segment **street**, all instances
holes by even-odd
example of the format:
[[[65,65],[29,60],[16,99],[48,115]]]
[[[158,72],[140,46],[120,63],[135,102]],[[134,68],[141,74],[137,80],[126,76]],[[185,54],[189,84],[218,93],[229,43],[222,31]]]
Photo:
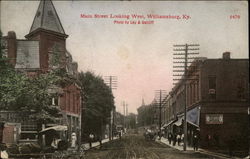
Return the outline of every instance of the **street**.
[[[166,145],[152,141],[146,141],[143,136],[142,134],[128,134],[124,136],[123,136],[121,140],[118,139],[108,143],[103,144],[102,148],[94,148],[88,151],[87,150],[86,157],[88,159],[201,159],[199,158],[206,159],[216,159],[216,157],[209,156],[204,154],[202,154],[199,152],[195,152],[191,151],[185,152],[174,149]]]

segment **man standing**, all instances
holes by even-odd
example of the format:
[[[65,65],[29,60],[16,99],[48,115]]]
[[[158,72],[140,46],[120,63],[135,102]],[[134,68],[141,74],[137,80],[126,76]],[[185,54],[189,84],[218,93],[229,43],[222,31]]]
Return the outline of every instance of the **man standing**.
[[[197,151],[198,149],[198,135],[196,134],[194,134],[193,141],[193,145],[194,151]]]
[[[91,132],[89,135],[89,145],[90,149],[92,146],[92,142],[94,138],[94,136]]]
[[[71,136],[71,147],[74,148],[76,147],[76,142],[77,140],[76,133],[73,132]]]
[[[171,145],[172,137],[172,135],[170,131],[168,134],[168,140],[170,145]]]

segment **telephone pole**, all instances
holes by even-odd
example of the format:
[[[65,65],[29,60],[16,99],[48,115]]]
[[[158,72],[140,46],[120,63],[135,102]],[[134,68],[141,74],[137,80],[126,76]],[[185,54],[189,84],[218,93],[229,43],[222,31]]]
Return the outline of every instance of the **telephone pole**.
[[[188,52],[190,51],[194,51],[199,50],[199,44],[185,44],[183,45],[174,45],[175,49],[173,50],[179,53],[173,53],[174,57],[174,64],[178,64],[178,66],[173,66],[174,69],[173,72],[177,72],[180,74],[175,74],[172,76],[179,77],[179,78],[173,80],[175,81],[179,81],[179,80],[183,81],[184,85],[184,121],[183,125],[184,137],[184,141],[183,150],[186,151],[187,143],[187,90],[186,88],[187,80],[196,80],[198,79],[190,78],[189,77],[187,71],[188,71],[188,67],[196,67],[194,66],[189,66],[192,62],[188,60],[193,60],[197,58],[195,57],[189,57],[189,55],[196,55],[200,53],[196,52]],[[179,66],[181,65],[179,64],[185,64],[183,65]],[[180,59],[182,61],[179,61]],[[176,83],[175,83],[173,84],[178,84]],[[177,59],[178,61],[176,61]],[[177,67],[177,71],[176,69]]]
[[[104,79],[104,81],[109,87],[112,95],[112,91],[113,89],[117,89],[117,76],[105,76]],[[111,111],[110,118],[109,134],[109,140],[113,140],[114,132],[113,133],[115,118],[115,113],[116,109],[115,108],[115,104]],[[111,100],[112,102],[112,97]]]
[[[125,101],[123,101],[123,112],[124,116],[123,123],[123,128],[125,128],[125,116],[126,118],[125,110],[126,104],[125,106]]]
[[[126,102],[126,129],[130,128],[129,127],[128,122],[128,104]]]
[[[127,128],[128,126],[127,120],[128,112],[128,105],[124,100],[123,102],[123,112],[124,110],[123,114],[124,112],[124,117],[123,124],[124,128]]]
[[[161,131],[162,119],[162,102],[164,98],[166,95],[166,90],[156,90],[156,96],[157,106],[158,104],[160,105],[156,107],[159,107],[159,131],[161,135]]]

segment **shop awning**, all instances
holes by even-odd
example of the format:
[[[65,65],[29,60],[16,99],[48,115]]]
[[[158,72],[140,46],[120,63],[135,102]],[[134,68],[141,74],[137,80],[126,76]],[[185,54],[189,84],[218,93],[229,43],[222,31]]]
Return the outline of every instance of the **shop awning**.
[[[54,126],[46,128],[39,132],[40,133],[44,133],[51,130],[58,131],[67,131],[67,129],[68,131],[67,126],[61,125],[56,125],[58,126]]]
[[[199,107],[196,107],[192,109],[187,112],[187,122],[197,127],[199,127],[199,121],[200,115],[200,111]]]
[[[183,120],[184,120],[184,116],[183,116],[179,118],[178,119],[175,123],[174,121],[174,125],[179,126],[181,125]]]
[[[196,127],[200,127],[199,126],[187,120],[187,124],[188,122],[191,126],[192,125]]]
[[[173,120],[169,121],[169,122],[164,124],[162,127],[165,128],[172,124],[175,120]]]

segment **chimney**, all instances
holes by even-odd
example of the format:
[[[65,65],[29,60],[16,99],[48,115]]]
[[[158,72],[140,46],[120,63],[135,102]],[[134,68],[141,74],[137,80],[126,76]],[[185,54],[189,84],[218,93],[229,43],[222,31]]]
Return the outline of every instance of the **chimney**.
[[[223,55],[223,59],[228,60],[230,59],[230,52],[224,52]]]
[[[7,38],[8,48],[8,58],[10,59],[9,61],[11,65],[15,66],[16,62],[17,52],[17,46],[16,33],[13,31],[9,31],[8,34]]]

